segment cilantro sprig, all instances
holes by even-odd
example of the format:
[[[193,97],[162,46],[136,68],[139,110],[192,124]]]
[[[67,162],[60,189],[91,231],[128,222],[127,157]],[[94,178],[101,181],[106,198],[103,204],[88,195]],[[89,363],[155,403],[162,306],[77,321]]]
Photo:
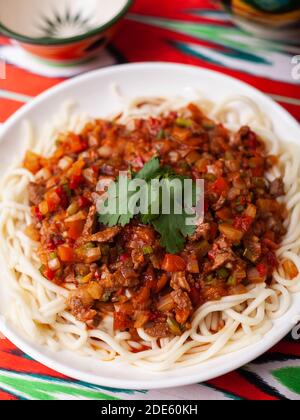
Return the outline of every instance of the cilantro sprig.
[[[149,204],[148,211],[144,214],[132,212],[127,208],[127,212],[123,212],[121,208],[119,208],[119,204],[127,200],[126,206],[135,193],[129,190],[129,185],[130,179],[118,177],[114,187],[109,187],[107,193],[107,197],[104,203],[107,208],[114,201],[117,205],[114,212],[99,215],[99,222],[110,227],[118,225],[125,227],[135,216],[139,219],[141,223],[152,225],[161,237],[161,245],[166,248],[167,252],[175,254],[179,252],[184,248],[185,238],[195,232],[195,226],[186,224],[186,220],[189,216],[183,208],[181,214],[177,214],[175,210],[175,198],[176,192],[171,186],[171,181],[175,179],[180,180],[183,188],[185,177],[176,174],[169,166],[161,166],[158,157],[154,157],[137,173],[131,173],[132,179],[143,180],[149,185],[153,179],[161,180],[164,179],[167,187],[170,199],[170,210],[169,214],[163,214],[160,212],[153,214],[152,210],[156,203],[156,208],[161,209],[162,203],[161,190],[156,194],[149,196]]]

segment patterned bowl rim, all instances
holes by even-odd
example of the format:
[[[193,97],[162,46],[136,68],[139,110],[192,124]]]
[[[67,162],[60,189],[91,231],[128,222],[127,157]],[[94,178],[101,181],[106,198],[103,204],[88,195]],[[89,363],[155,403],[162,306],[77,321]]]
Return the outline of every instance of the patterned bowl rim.
[[[5,26],[0,21],[0,34],[7,36],[21,42],[34,45],[41,45],[47,46],[64,45],[73,43],[78,42],[103,32],[111,27],[121,19],[128,11],[133,3],[134,0],[127,0],[125,4],[118,14],[117,14],[111,19],[105,23],[91,30],[80,35],[75,36],[66,38],[57,38],[45,37],[39,38],[29,37],[25,35],[22,35],[11,30]]]

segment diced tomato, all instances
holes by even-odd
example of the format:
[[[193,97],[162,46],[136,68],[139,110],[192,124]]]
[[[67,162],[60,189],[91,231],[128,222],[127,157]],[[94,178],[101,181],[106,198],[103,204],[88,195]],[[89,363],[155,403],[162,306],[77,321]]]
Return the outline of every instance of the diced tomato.
[[[262,278],[266,276],[267,272],[267,268],[265,264],[261,263],[257,265],[256,268],[259,273],[259,274]]]
[[[127,253],[120,255],[120,256],[119,258],[121,262],[124,262],[130,258],[130,254],[128,253]]]
[[[152,134],[157,134],[159,132],[161,123],[159,119],[152,117],[150,117],[149,120],[149,124]]]
[[[73,133],[70,133],[68,138],[70,146],[72,152],[76,153],[80,153],[84,151],[88,148],[88,142],[85,140],[80,136]]]
[[[56,250],[56,246],[53,240],[54,239],[48,239],[45,244],[47,249],[47,250],[51,251],[55,251]]]
[[[63,245],[58,247],[58,255],[61,261],[66,262],[73,262],[74,260],[74,253],[73,248],[70,247],[65,245]]]
[[[264,238],[263,241],[263,242],[269,249],[273,250],[277,250],[279,247],[279,245],[275,243],[275,242],[268,238]]]
[[[255,133],[251,131],[248,136],[246,143],[246,144],[250,149],[254,149],[255,150],[259,145],[259,141],[258,143],[257,137]]]
[[[78,176],[82,175],[83,169],[85,166],[85,161],[83,159],[79,159],[73,164],[71,169],[69,175],[74,176]]]
[[[168,272],[172,272],[183,271],[186,269],[186,264],[185,260],[181,257],[177,255],[170,254],[166,254],[162,265],[162,269]]]
[[[123,312],[114,312],[114,330],[118,330],[123,331],[129,328],[130,328],[131,324],[130,318]]]
[[[32,152],[28,151],[26,154],[24,162],[24,167],[29,171],[34,174],[35,174],[42,168],[41,163],[41,157],[38,155]]]
[[[200,290],[195,287],[191,287],[190,296],[193,306],[196,307],[201,303],[201,299]]]
[[[151,291],[149,287],[148,286],[144,286],[146,287],[143,287],[136,293],[132,299],[133,304],[136,305],[146,304],[149,300]]]
[[[65,191],[62,187],[59,187],[55,189],[56,194],[58,195],[60,199],[60,203],[63,208],[65,209],[67,208],[69,204],[69,200],[67,195]]]
[[[216,256],[217,250],[213,248],[214,249],[211,249],[208,253],[208,257],[210,261],[214,261]]]
[[[262,177],[264,174],[264,168],[260,167],[255,167],[257,168],[252,168],[251,171],[253,177]]]
[[[40,221],[42,221],[44,217],[40,210],[39,211],[39,206],[35,206],[33,209],[34,216]]]
[[[53,235],[52,241],[53,243],[56,247],[60,245],[64,244],[65,241],[64,241],[63,237],[59,235],[55,235],[54,237]]]
[[[168,277],[166,273],[165,273],[160,276],[160,277],[157,281],[156,288],[156,292],[159,293],[166,285],[168,281]]]
[[[82,220],[78,220],[68,223],[68,237],[71,239],[76,240],[81,236],[84,226],[85,222]]]
[[[177,119],[178,117],[178,112],[174,111],[171,111],[169,114],[169,118],[172,120]]]
[[[233,226],[234,228],[239,230],[245,233],[249,230],[254,220],[251,216],[243,215],[241,216],[237,216],[234,221]]]
[[[48,206],[48,210],[51,212],[57,211],[56,210],[61,202],[61,198],[59,196],[56,191],[50,191],[46,196],[46,201]]]
[[[210,222],[210,235],[213,240],[216,236],[218,231],[218,227],[217,223],[212,222],[211,224]]]
[[[64,147],[59,147],[55,152],[53,156],[53,157],[56,161],[59,160],[65,155],[65,152]]]
[[[94,276],[96,280],[100,281],[101,279],[101,272],[100,274],[99,270],[97,270],[94,272]]]
[[[160,123],[160,122],[157,118],[151,117],[149,119],[149,125],[152,127],[157,127]]]
[[[90,202],[86,197],[82,196],[80,198],[79,196],[78,203],[79,207],[82,208],[88,207],[90,204]]]
[[[92,165],[92,167],[91,167],[96,177],[97,175],[98,177],[99,171],[99,167],[96,165]]]
[[[84,179],[82,175],[72,175],[70,180],[70,184],[69,185],[71,190],[73,190],[77,189],[80,184],[84,181]]]
[[[232,217],[232,213],[230,208],[226,207],[217,211],[216,214],[218,218],[224,221],[227,221],[231,219]]]
[[[220,195],[224,192],[226,193],[228,191],[229,187],[228,183],[227,182],[223,177],[220,177],[210,185],[210,190]]]
[[[188,109],[190,110],[192,114],[194,119],[197,120],[198,120],[203,117],[203,115],[201,111],[195,104],[192,103],[188,105]]]
[[[126,289],[122,287],[117,291],[116,290],[116,295],[119,297],[124,295],[126,291]]]
[[[152,311],[151,312],[149,318],[150,321],[156,321],[162,318],[162,313],[156,310]]]
[[[265,257],[266,262],[269,267],[271,271],[272,272],[278,265],[278,261],[276,255],[273,251],[268,251],[268,252]]]
[[[204,200],[204,212],[207,213],[209,209],[209,204],[208,200]]]
[[[182,325],[183,324],[187,321],[188,318],[191,314],[191,310],[189,309],[181,309],[177,308],[176,311],[176,319],[177,323]],[[178,331],[179,335],[181,333],[180,328]],[[174,333],[176,331],[175,329]]]
[[[49,269],[50,268],[45,268],[43,272],[44,276],[49,280],[51,280],[49,281],[53,280],[55,276],[55,272]]]

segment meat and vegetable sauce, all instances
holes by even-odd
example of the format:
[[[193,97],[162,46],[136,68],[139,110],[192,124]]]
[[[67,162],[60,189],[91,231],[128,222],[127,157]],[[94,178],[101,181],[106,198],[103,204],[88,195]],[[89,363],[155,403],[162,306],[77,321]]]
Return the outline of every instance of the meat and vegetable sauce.
[[[137,328],[143,328],[152,337],[165,337],[182,334],[189,327],[194,312],[207,301],[217,300],[227,295],[245,293],[247,285],[271,281],[273,272],[278,264],[275,252],[285,232],[283,222],[286,217],[286,208],[276,199],[284,194],[283,182],[280,178],[268,183],[264,173],[277,163],[277,157],[266,155],[264,143],[246,126],[233,134],[206,117],[194,104],[179,113],[172,112],[166,117],[135,121],[131,128],[116,123],[100,120],[88,123],[80,135],[72,133],[60,135],[55,152],[50,158],[45,158],[28,151],[23,165],[36,176],[36,182],[30,184],[28,190],[34,223],[27,228],[27,235],[39,242],[40,272],[49,280],[61,286],[74,286],[68,301],[68,309],[78,320],[83,321],[91,328],[95,328],[108,313],[114,316],[114,330],[129,331],[137,339]],[[168,165],[176,174],[205,180],[205,219],[186,240],[179,252],[173,254],[161,245],[161,236],[152,224],[143,224],[136,217],[124,226],[107,226],[100,223],[95,204],[97,184],[99,180],[115,180],[120,170],[140,171],[153,156],[159,156],[160,165]],[[292,262],[286,262],[286,270],[292,279],[296,269]]]

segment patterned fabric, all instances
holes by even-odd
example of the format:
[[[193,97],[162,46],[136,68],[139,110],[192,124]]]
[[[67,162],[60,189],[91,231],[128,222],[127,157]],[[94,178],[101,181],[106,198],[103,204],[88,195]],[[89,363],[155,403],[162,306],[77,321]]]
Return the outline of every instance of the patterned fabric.
[[[265,92],[279,102],[300,121],[300,75],[296,68],[297,58],[291,58],[300,53],[299,47],[259,40],[235,27],[232,23],[229,16],[216,6],[217,1],[194,0],[136,0],[134,7],[125,22],[123,30],[110,48],[94,62],[77,67],[68,68],[50,67],[26,56],[14,45],[4,38],[0,38],[0,55],[6,62],[6,80],[0,80],[0,122],[4,122],[15,111],[33,97],[68,77],[93,68],[123,62],[152,61],[166,61],[192,64],[220,71],[245,81]],[[4,338],[0,338],[0,400],[31,399],[53,400],[58,399],[148,399],[173,400],[192,399],[196,400],[217,399],[279,400],[283,399],[300,400],[300,343],[288,337],[268,353],[246,367],[205,384],[200,384],[174,389],[151,391],[130,391],[104,388],[73,380],[49,369],[29,358]]]

